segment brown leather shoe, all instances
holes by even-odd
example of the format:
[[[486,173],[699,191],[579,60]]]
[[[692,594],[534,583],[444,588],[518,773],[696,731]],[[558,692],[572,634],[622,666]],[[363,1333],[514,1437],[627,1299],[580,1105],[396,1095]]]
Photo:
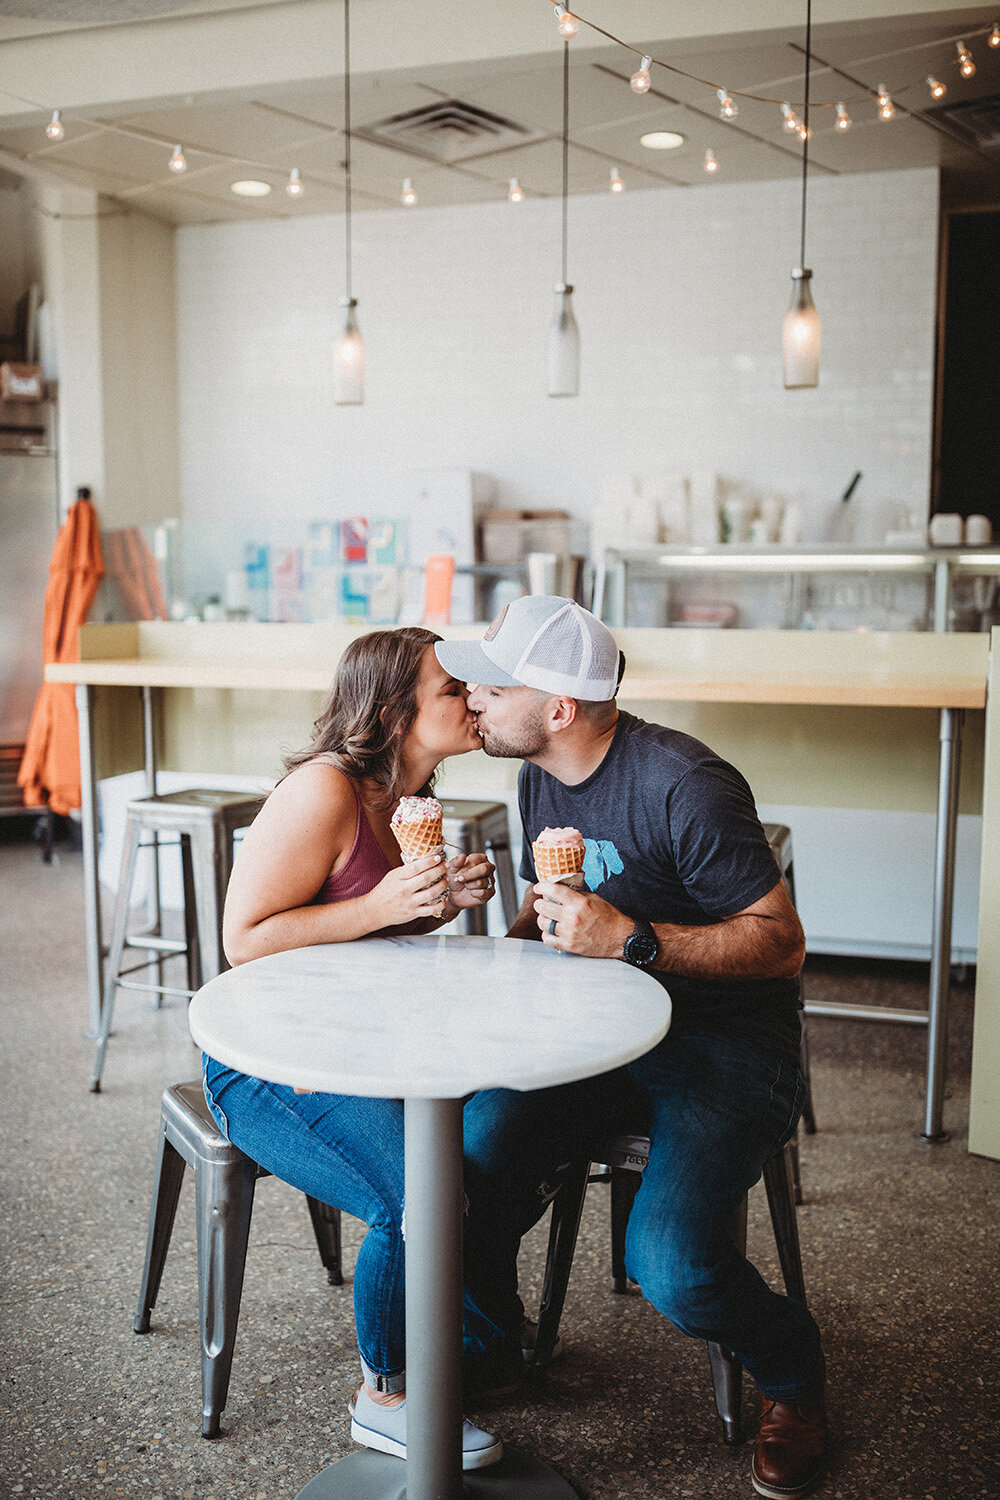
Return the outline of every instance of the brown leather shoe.
[[[826,1425],[824,1397],[822,1387],[816,1395],[789,1401],[773,1400],[762,1395],[761,1422],[751,1469],[752,1484],[757,1493],[771,1500],[797,1500],[808,1493],[824,1477],[826,1454]]]

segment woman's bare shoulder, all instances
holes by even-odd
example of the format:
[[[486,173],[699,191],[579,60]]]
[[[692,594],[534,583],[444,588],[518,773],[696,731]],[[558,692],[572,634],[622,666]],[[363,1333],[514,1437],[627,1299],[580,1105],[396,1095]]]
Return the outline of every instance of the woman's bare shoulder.
[[[300,765],[282,779],[270,794],[264,809],[274,814],[297,812],[315,818],[326,818],[337,821],[349,811],[353,816],[357,794],[351,777],[328,761],[314,760]]]

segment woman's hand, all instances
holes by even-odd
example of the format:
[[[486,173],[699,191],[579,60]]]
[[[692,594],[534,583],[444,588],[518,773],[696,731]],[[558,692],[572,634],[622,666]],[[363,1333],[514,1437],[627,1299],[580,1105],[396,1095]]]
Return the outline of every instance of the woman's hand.
[[[440,919],[448,893],[448,867],[440,854],[427,854],[416,861],[390,870],[364,900],[368,906],[371,922],[371,931],[424,919]]]
[[[492,896],[495,889],[494,877],[496,869],[483,853],[461,853],[448,862],[447,868],[449,875],[448,891],[450,907],[457,911],[485,905]]]

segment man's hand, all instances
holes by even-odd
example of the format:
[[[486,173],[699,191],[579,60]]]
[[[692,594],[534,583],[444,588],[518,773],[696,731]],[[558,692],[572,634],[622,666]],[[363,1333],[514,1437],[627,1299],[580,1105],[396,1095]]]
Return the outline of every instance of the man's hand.
[[[536,882],[534,908],[543,943],[553,949],[596,958],[622,958],[623,943],[633,930],[633,921],[593,893],[576,891],[557,881]],[[551,922],[555,922],[555,932],[550,932]]]

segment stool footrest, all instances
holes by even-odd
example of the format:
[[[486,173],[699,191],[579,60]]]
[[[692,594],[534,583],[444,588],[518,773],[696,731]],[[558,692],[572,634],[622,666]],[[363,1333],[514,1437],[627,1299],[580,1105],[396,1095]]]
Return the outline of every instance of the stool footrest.
[[[196,992],[192,990],[149,983],[150,984],[118,978],[118,987],[142,992],[174,995],[188,999],[191,999]]]
[[[158,952],[174,954],[184,954],[187,950],[187,945],[184,940],[162,937],[158,935],[131,934],[126,936],[124,947],[129,948],[146,949]]]

